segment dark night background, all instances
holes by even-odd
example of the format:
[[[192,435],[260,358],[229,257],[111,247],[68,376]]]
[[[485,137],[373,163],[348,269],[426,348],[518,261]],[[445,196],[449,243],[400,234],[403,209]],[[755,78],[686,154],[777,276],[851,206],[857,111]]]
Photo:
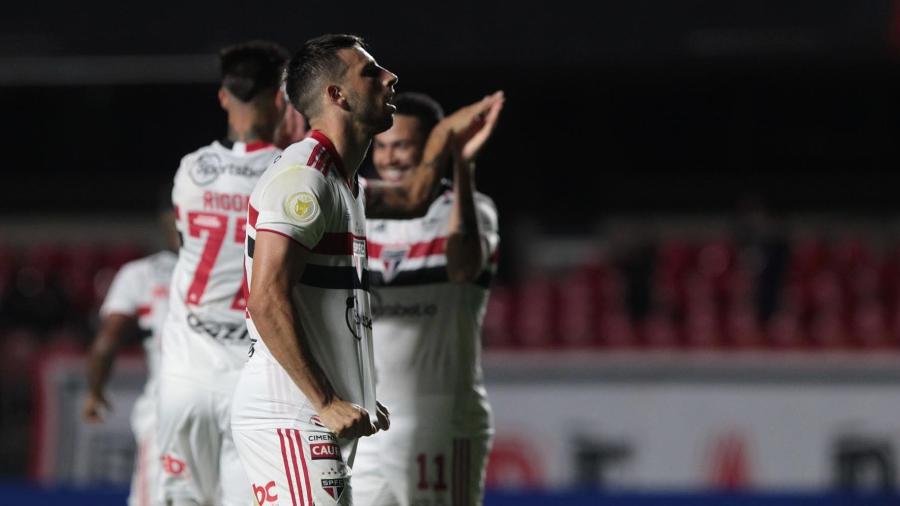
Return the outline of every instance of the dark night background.
[[[568,0],[556,2],[422,4],[413,2],[357,5],[191,2],[176,4],[58,4],[38,15],[33,4],[10,4],[0,23],[0,99],[8,157],[0,203],[3,213],[131,212],[153,207],[156,185],[169,179],[182,155],[224,133],[224,118],[215,99],[215,49],[245,38],[272,38],[293,49],[308,37],[330,31],[356,32],[366,37],[377,60],[400,75],[399,90],[428,91],[451,110],[497,88],[505,90],[508,98],[501,125],[480,163],[479,187],[495,198],[506,219],[527,216],[579,228],[608,213],[679,212],[729,212],[743,193],[759,193],[777,210],[876,214],[897,212],[900,123],[900,69],[894,54],[894,7],[890,1],[687,1],[676,4],[649,0],[588,5]],[[171,69],[127,59],[128,55],[184,57],[198,63]]]

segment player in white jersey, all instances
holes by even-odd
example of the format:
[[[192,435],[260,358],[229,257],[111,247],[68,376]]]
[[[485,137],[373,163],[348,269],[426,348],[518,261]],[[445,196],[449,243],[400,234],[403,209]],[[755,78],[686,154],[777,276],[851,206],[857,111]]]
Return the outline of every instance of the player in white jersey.
[[[159,408],[159,441],[162,453],[164,498],[170,504],[248,505],[251,501],[246,478],[235,451],[230,428],[230,405],[235,383],[249,351],[250,341],[244,321],[245,306],[243,252],[247,211],[251,191],[262,174],[280,152],[272,143],[286,104],[279,87],[287,52],[275,43],[259,41],[232,46],[221,51],[222,81],[218,100],[228,116],[228,139],[214,142],[184,157],[176,174],[172,196],[182,243],[172,282],[169,315],[163,332]]]
[[[132,506],[161,505],[161,497],[158,492],[161,468],[156,441],[156,404],[160,335],[167,312],[170,281],[177,257],[174,252],[178,246],[178,238],[174,226],[174,214],[170,207],[160,214],[160,221],[164,228],[168,249],[125,264],[116,274],[100,309],[100,329],[92,345],[88,361],[88,373],[89,391],[84,403],[83,416],[89,423],[102,423],[104,410],[109,409],[104,393],[119,345],[135,331],[141,336],[147,365],[147,380],[143,391],[136,401],[131,414],[131,423],[137,446],[128,504]]]
[[[493,428],[480,368],[481,327],[498,246],[497,212],[490,198],[474,191],[470,165],[493,129],[502,106],[502,99],[490,109],[484,128],[459,150],[455,158],[453,188],[436,197],[423,217],[406,220],[369,219],[367,229],[371,274],[377,391],[392,411],[392,429],[360,442],[355,477],[356,496],[364,504],[376,506],[401,505],[476,505],[482,502],[484,471]],[[382,179],[399,183],[413,175],[419,163],[426,137],[442,115],[441,107],[428,96],[410,93],[396,96],[395,126],[374,138],[373,165]]]
[[[364,212],[389,207],[402,214],[422,209],[435,175],[433,170],[405,185],[376,184],[363,188],[355,174],[374,134],[390,127],[394,106],[390,103],[397,76],[377,65],[358,37],[347,35],[327,35],[308,41],[289,63],[286,88],[295,107],[303,113],[314,130],[311,137],[286,149],[282,157],[265,173],[251,196],[247,245],[247,269],[249,282],[248,328],[255,343],[235,393],[231,420],[235,442],[257,502],[308,506],[351,503],[350,467],[353,463],[357,438],[389,427],[388,412],[375,398]],[[478,104],[455,118],[460,124],[464,115],[470,124],[486,106]],[[434,163],[442,149],[435,148],[426,159]],[[435,147],[447,139],[436,139]]]

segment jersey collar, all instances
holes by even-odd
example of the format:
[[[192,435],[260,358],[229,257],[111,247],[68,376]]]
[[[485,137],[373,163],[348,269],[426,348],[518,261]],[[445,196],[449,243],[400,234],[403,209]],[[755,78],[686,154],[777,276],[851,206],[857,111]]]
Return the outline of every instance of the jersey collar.
[[[341,158],[331,140],[322,132],[318,130],[312,130],[309,136],[323,145],[333,161],[336,168],[348,185],[353,192],[355,186],[348,176]]]
[[[258,140],[246,143],[238,141],[232,141],[228,139],[223,139],[218,142],[228,149],[236,152],[249,153],[274,147],[272,143],[264,141]]]

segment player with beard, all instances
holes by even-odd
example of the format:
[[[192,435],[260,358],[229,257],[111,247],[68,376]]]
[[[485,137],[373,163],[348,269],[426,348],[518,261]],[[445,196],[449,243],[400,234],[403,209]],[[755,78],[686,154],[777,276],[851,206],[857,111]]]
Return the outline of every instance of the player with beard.
[[[481,128],[481,114],[491,106],[486,100],[456,112],[428,142],[423,170],[404,185],[381,182],[362,184],[356,174],[374,135],[391,127],[394,108],[392,102],[397,76],[376,63],[359,37],[348,35],[326,35],[308,41],[290,60],[285,87],[293,105],[306,117],[312,129],[310,136],[286,149],[282,157],[265,172],[251,196],[248,217],[246,263],[249,285],[247,324],[254,345],[235,392],[232,414],[234,439],[258,504],[351,504],[350,471],[358,438],[389,427],[388,410],[375,397],[365,220],[367,213],[407,215],[424,212],[441,161],[454,134],[471,136]]]

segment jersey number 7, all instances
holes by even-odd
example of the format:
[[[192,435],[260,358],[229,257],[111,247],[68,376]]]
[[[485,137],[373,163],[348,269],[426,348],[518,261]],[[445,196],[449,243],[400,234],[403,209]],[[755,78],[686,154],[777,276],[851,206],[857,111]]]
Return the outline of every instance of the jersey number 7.
[[[192,281],[187,292],[186,303],[190,305],[199,305],[208,283],[210,274],[215,264],[227,234],[229,218],[227,214],[193,211],[188,213],[188,232],[191,237],[201,238],[201,232],[206,231],[206,241]],[[244,272],[243,278],[232,301],[231,308],[237,310],[245,310],[246,302],[243,292],[243,287],[246,283],[246,272]],[[246,216],[236,218],[233,240],[242,245],[245,241]]]

